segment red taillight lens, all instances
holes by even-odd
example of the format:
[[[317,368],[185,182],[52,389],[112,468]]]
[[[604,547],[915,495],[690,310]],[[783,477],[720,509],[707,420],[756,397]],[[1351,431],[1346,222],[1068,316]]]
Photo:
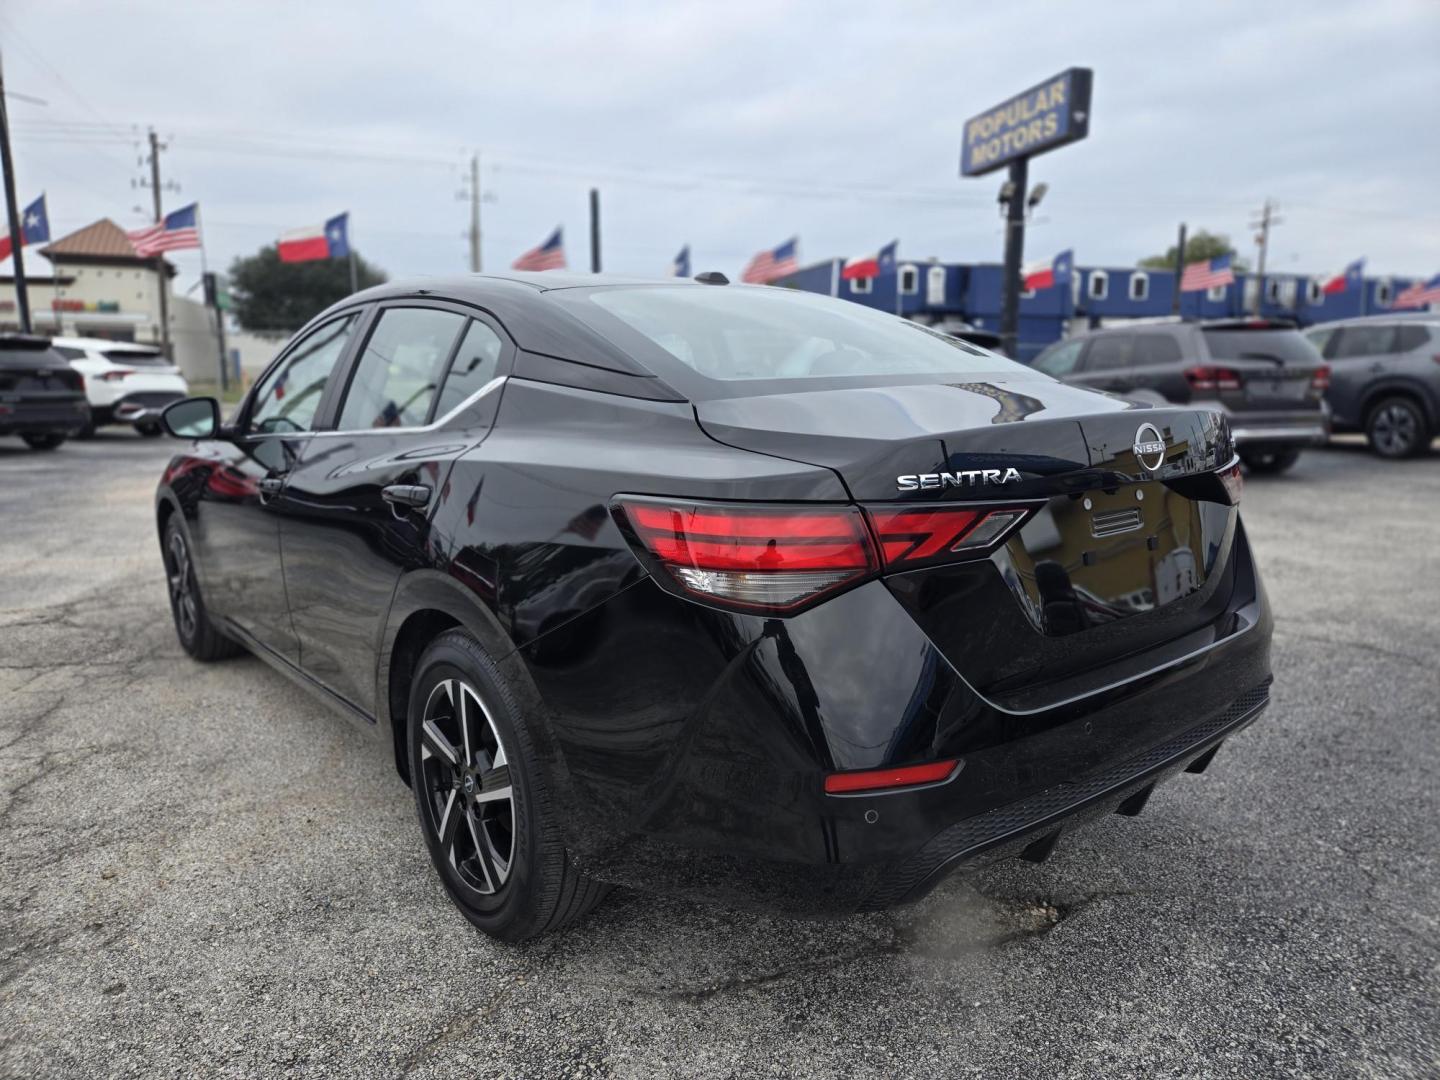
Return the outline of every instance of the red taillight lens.
[[[101,373],[98,377],[103,380],[109,382],[119,381],[129,376],[138,373],[132,369],[116,369]]]
[[[1328,365],[1323,365],[1316,369],[1312,377],[1311,384],[1312,388],[1318,390],[1324,390],[1329,388],[1331,379],[1331,367]]]
[[[743,610],[791,613],[822,596],[878,571],[878,560],[859,508],[826,506],[806,507],[696,503],[623,497],[613,504],[639,546],[659,565],[659,569],[686,594]]]
[[[1238,457],[1231,465],[1221,470],[1217,474],[1228,496],[1231,505],[1239,505],[1243,491],[1244,482]]]
[[[891,569],[905,569],[937,562],[952,561],[956,555],[977,553],[990,548],[1016,527],[1028,513],[1028,509],[1016,507],[991,508],[954,506],[944,507],[885,507],[872,505],[865,508],[878,539],[884,566]]]
[[[824,789],[827,794],[854,794],[943,782],[953,776],[957,767],[956,758],[917,765],[885,769],[835,773],[827,775],[824,780]]]
[[[1221,366],[1200,365],[1185,369],[1184,374],[1193,391],[1212,391],[1239,390],[1242,384],[1241,377],[1237,371]]]

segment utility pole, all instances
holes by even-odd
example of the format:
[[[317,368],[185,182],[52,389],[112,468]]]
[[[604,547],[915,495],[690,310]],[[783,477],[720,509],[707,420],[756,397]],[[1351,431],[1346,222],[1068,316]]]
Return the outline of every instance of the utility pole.
[[[601,273],[600,224],[599,195],[598,189],[592,188],[589,195],[590,209],[590,229],[591,267],[592,273]]]
[[[1258,315],[1262,310],[1266,285],[1265,269],[1270,230],[1272,226],[1280,224],[1284,220],[1275,212],[1279,209],[1278,204],[1267,198],[1258,214],[1260,219],[1251,223],[1251,228],[1259,229],[1256,239],[1258,247],[1257,272],[1257,284],[1253,314]]]
[[[1185,264],[1187,233],[1186,224],[1182,222],[1179,227],[1174,268],[1174,287],[1172,301],[1172,314],[1178,316],[1181,312],[1181,285]]]
[[[13,162],[10,145],[10,136],[4,87],[3,64],[0,64],[0,167],[3,167],[6,210],[14,272],[17,310],[20,328],[23,333],[31,333],[32,329],[27,287],[24,272],[22,250],[24,237],[19,209],[17,204]]]
[[[159,310],[161,326],[161,343],[162,351],[167,360],[173,360],[169,322],[168,280],[164,256],[160,254],[155,257],[155,267],[159,299]],[[159,142],[155,129],[151,128],[148,133],[150,174],[150,186],[152,193],[154,220],[157,224],[163,220],[159,157],[160,150],[165,146]]]
[[[1019,293],[1021,266],[1023,254],[1028,175],[1028,158],[1021,157],[1009,165],[1008,199],[1006,210],[1006,230],[1002,271],[1001,352],[1012,358],[1017,358]]]
[[[470,167],[470,225],[469,232],[470,266],[472,273],[480,273],[482,269],[481,236],[481,200],[479,156],[476,152],[471,158]]]

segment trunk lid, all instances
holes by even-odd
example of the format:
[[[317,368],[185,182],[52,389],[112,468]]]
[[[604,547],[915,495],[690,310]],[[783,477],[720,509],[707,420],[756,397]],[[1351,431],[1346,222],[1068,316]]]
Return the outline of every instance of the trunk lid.
[[[1238,391],[1222,391],[1219,398],[1233,410],[1320,409],[1324,390],[1313,381],[1324,360],[1307,339],[1292,327],[1257,321],[1206,327],[1201,331],[1209,354],[1217,363],[1239,374],[1242,386]]]
[[[1074,679],[1094,676],[1123,658],[1200,634],[1222,617],[1229,598],[1229,566],[1236,515],[1211,475],[1235,456],[1226,422],[1204,408],[1148,408],[1036,376],[1016,376],[964,383],[852,388],[697,402],[697,418],[709,435],[728,445],[834,469],[861,504],[1018,503],[1032,510],[1025,524],[987,557],[887,574],[886,585],[962,675],[981,692],[1026,708],[1074,689]]]

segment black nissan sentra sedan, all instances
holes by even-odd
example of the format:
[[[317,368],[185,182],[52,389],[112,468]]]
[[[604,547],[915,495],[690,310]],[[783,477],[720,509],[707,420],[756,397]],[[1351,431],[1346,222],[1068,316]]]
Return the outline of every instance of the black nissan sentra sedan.
[[[1148,407],[1068,385],[951,337],[851,303],[781,289],[729,285],[719,274],[679,283],[551,273],[414,281],[360,292],[313,319],[282,352],[226,423],[212,399],[189,399],[166,410],[170,433],[194,441],[165,469],[155,508],[174,616],[184,649],[202,661],[249,649],[379,736],[413,790],[422,834],[447,893],[472,923],[498,938],[520,940],[578,919],[615,884],[803,912],[871,910],[920,898],[954,867],[1008,854],[1043,859],[1063,832],[1096,814],[1138,814],[1159,780],[1205,769],[1220,744],[1268,704],[1270,613],[1238,512],[1240,469],[1225,419],[1206,408]]]

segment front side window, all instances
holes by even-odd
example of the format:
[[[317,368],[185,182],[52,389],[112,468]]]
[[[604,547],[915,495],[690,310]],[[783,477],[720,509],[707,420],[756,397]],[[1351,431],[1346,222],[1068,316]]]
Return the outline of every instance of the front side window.
[[[1072,372],[1075,368],[1085,343],[1082,338],[1057,344],[1048,348],[1036,358],[1031,367],[1056,377],[1062,377]]]
[[[434,415],[438,418],[446,415],[491,381],[497,372],[503,346],[499,335],[485,323],[472,321],[455,355],[445,379]]]
[[[1418,349],[1428,344],[1432,336],[1429,330],[1423,325],[1408,324],[1397,327],[1397,338],[1394,351],[1403,353]]]
[[[716,380],[800,379],[852,376],[893,376],[1018,371],[1024,368],[991,352],[870,307],[792,290],[652,286],[594,289],[573,310],[601,334],[637,333],[701,376]]]
[[[248,428],[251,432],[262,434],[309,431],[329,379],[347,344],[359,316],[353,313],[328,322],[312,331],[295,345],[281,364],[268,375],[256,392],[251,409]]]
[[[356,364],[337,426],[341,430],[354,430],[424,426],[456,340],[466,320],[461,314],[437,309],[400,307],[384,309]]]

